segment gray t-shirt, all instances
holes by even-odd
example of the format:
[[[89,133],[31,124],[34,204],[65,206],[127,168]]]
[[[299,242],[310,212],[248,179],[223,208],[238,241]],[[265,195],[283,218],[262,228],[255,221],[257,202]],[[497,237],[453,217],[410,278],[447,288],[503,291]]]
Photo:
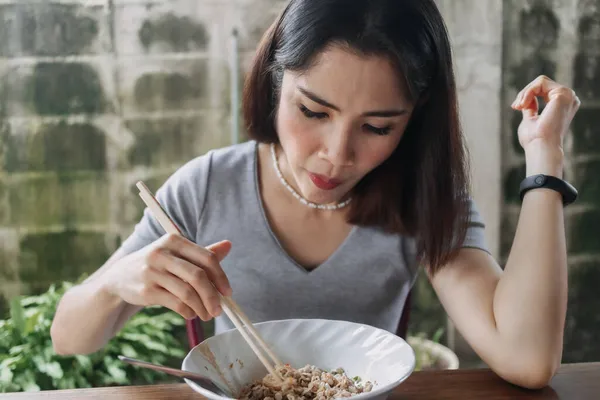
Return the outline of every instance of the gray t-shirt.
[[[282,247],[268,223],[259,192],[257,162],[257,142],[251,141],[240,144],[213,150],[192,160],[176,171],[156,193],[159,202],[188,238],[203,246],[225,239],[232,241],[232,249],[222,263],[233,289],[232,296],[253,322],[293,318],[321,318],[353,321],[378,327],[392,332],[396,331],[407,294],[414,283],[418,269],[415,258],[414,241],[401,235],[387,234],[378,229],[355,226],[343,243],[331,256],[314,270],[308,271],[293,260]],[[144,215],[132,234],[122,245],[127,253],[136,251],[166,234],[146,209]],[[471,203],[471,222],[464,246],[487,250],[484,238],[484,225],[473,203]],[[224,314],[214,321],[217,334],[234,326]]]

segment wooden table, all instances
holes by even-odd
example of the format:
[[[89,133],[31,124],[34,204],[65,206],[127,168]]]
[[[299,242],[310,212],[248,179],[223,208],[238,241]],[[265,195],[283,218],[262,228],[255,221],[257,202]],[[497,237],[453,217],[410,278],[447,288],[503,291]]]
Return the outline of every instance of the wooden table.
[[[488,369],[420,372],[414,373],[390,396],[389,400],[459,399],[463,400],[478,399],[490,400],[509,399],[566,399],[571,400],[600,399],[600,363],[591,363],[563,365],[549,386],[541,390],[525,390],[508,384]],[[167,399],[188,400],[197,400],[203,398],[184,384],[118,387],[57,391],[47,391],[35,393],[0,394],[0,400],[22,400],[26,399],[67,400],[159,400]]]

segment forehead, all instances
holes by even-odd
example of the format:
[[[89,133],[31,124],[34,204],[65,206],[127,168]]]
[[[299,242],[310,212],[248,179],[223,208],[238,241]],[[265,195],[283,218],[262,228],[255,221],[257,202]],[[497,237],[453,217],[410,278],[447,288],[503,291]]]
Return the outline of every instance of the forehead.
[[[300,86],[317,94],[342,109],[371,109],[375,107],[390,108],[388,107],[408,106],[408,98],[401,73],[395,65],[386,57],[374,55],[363,55],[345,47],[336,45],[329,47],[317,55],[311,67],[301,73],[290,73],[288,81],[290,89]]]

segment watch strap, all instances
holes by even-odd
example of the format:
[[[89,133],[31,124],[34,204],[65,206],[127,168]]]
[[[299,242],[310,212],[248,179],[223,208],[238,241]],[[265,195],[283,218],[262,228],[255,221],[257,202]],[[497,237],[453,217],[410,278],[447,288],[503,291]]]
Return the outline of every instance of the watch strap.
[[[521,201],[523,200],[525,193],[532,189],[543,188],[554,190],[560,193],[563,199],[563,206],[573,203],[576,199],[578,195],[577,190],[569,183],[563,180],[553,176],[541,174],[528,176],[521,182],[519,190]]]

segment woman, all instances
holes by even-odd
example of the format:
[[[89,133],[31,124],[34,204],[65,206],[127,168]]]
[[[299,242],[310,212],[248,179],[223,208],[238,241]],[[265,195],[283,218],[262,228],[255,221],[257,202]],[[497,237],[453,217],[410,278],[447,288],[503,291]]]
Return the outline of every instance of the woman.
[[[186,318],[216,319],[216,333],[232,327],[219,306],[218,293],[232,295],[254,322],[273,319],[311,317],[352,320],[394,331],[419,265],[426,271],[440,299],[459,331],[488,365],[506,380],[531,389],[546,385],[560,364],[567,295],[567,276],[562,194],[559,190],[531,187],[524,195],[521,216],[508,262],[503,272],[486,248],[482,221],[469,196],[468,170],[459,123],[450,47],[443,20],[433,0],[376,1],[318,0],[292,0],[262,39],[244,89],[244,115],[251,142],[213,151],[192,160],[171,176],[156,195],[188,239],[165,234],[148,211],[119,250],[89,280],[67,292],[59,305],[51,332],[56,352],[65,354],[94,352],[104,346],[133,314],[145,306],[158,304],[172,309]],[[528,176],[545,174],[561,185],[563,137],[580,103],[573,91],[541,76],[522,90],[512,107],[524,113],[518,134],[526,155]],[[536,97],[543,97],[548,103],[540,116]]]

